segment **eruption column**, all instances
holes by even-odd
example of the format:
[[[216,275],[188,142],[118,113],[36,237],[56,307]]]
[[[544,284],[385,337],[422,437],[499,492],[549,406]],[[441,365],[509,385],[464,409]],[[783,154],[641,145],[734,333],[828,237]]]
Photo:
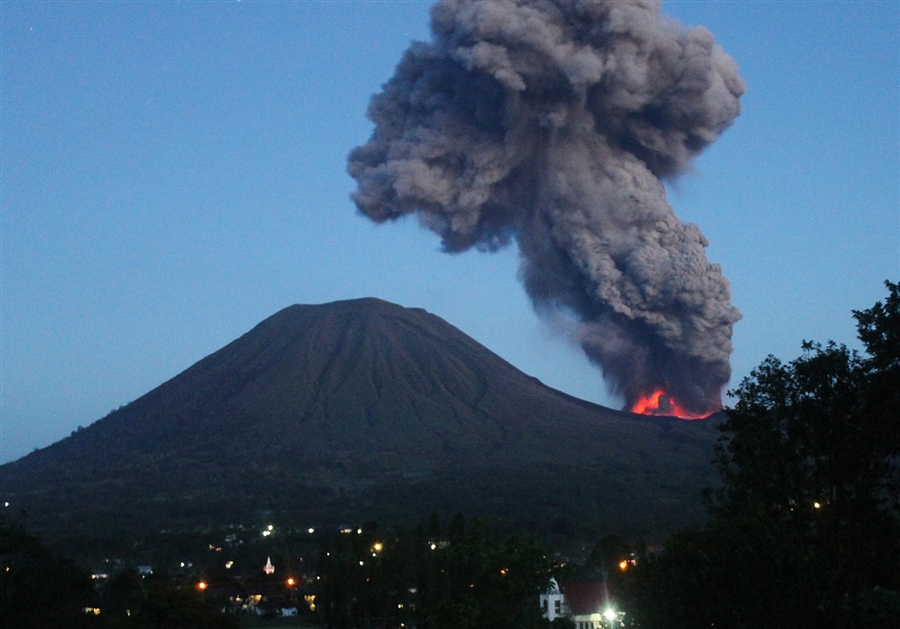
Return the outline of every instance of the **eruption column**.
[[[352,151],[347,169],[359,184],[352,197],[361,212],[378,223],[415,212],[423,224],[441,236],[445,251],[494,250],[515,240],[522,255],[522,281],[538,312],[560,309],[576,320],[579,344],[630,409],[658,390],[686,416],[700,416],[719,409],[722,389],[730,377],[731,327],[740,317],[719,266],[705,259],[707,242],[696,225],[681,223],[667,202],[661,179],[683,173],[692,157],[717,138],[740,112],[739,98],[746,89],[735,64],[704,27],[685,28],[661,16],[655,0],[443,0],[432,8],[432,43],[413,43],[368,110],[376,129],[368,142]]]

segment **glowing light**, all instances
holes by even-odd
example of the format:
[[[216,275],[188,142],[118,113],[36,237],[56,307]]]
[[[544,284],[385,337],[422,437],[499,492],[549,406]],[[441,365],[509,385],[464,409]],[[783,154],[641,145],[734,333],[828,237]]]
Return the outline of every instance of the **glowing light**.
[[[500,570],[500,574],[504,576],[507,575],[508,572],[506,568]]]
[[[603,615],[607,620],[612,621],[616,619],[617,615],[616,611],[611,608],[607,608],[603,613]]]
[[[660,400],[664,392],[661,390],[657,390],[648,397],[646,396],[640,398],[632,407],[632,412],[638,414],[653,414],[653,411],[659,410]]]
[[[376,542],[373,546],[373,550],[376,552],[380,552],[383,548],[383,544],[380,542]]]
[[[295,580],[292,578],[288,578],[286,582],[289,587],[295,585]]]
[[[262,534],[265,538],[266,537],[271,535],[271,531],[270,530],[266,530],[262,532]]]
[[[621,571],[626,571],[628,568],[628,562],[624,560],[623,560],[619,562],[618,566]]]
[[[815,509],[817,509],[821,508],[821,504],[818,502],[814,502],[813,505]]]
[[[708,417],[710,413],[700,414],[689,411],[680,405],[670,396],[666,395],[665,390],[659,389],[649,395],[640,397],[632,406],[631,412],[638,414],[649,415],[674,416],[684,419],[702,419]]]
[[[313,534],[315,531],[315,529],[311,527],[311,528],[308,529],[308,532],[309,534]]]
[[[197,588],[202,591],[206,589],[207,589],[208,585],[206,582],[202,581],[197,584]]]
[[[233,566],[234,562],[232,561],[228,561],[225,565],[226,569],[230,569]]]
[[[434,543],[431,543],[430,546],[431,550],[435,550],[437,547],[438,546]]]

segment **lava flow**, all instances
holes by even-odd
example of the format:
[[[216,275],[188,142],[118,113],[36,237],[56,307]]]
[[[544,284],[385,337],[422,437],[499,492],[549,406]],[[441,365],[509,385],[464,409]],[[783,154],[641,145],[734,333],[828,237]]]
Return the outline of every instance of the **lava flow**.
[[[683,419],[704,419],[712,413],[700,414],[694,413],[683,408],[673,399],[665,394],[665,391],[660,389],[655,391],[649,395],[640,397],[632,406],[630,411],[637,414],[665,416],[674,416]]]

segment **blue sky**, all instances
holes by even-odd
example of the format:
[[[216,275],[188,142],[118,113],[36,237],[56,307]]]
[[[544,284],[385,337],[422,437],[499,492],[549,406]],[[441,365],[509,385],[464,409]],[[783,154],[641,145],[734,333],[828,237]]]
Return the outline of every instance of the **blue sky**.
[[[230,2],[4,2],[0,3],[0,245],[0,341],[0,463],[53,443],[162,383],[287,305],[371,296],[426,309],[448,320],[524,371],[573,395],[616,407],[596,369],[536,317],[517,279],[518,256],[514,247],[495,253],[442,254],[437,237],[410,220],[377,227],[357,214],[349,196],[355,184],[345,172],[347,153],[372,133],[365,112],[369,99],[389,77],[410,41],[428,39],[428,1]],[[709,240],[708,257],[722,265],[744,319],[735,325],[732,387],[770,352],[786,360],[797,356],[802,339],[835,340],[857,346],[851,310],[869,307],[887,294],[882,281],[900,279],[900,2],[806,2],[664,1],[662,12],[686,24],[704,24],[738,63],[748,86],[738,122],[695,162],[695,171],[669,187],[669,200],[683,221],[697,223]]]

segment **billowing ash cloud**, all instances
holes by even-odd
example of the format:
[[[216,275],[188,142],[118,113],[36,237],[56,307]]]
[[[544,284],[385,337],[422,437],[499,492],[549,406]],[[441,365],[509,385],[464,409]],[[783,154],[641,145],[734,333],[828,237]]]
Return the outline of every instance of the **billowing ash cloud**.
[[[394,76],[372,100],[368,114],[377,127],[368,143],[351,151],[348,169],[359,185],[352,198],[362,212],[377,223],[415,212],[423,224],[440,235],[446,251],[493,250],[515,240],[522,254],[522,280],[537,310],[561,309],[578,319],[578,337],[587,356],[599,366],[614,391],[624,396],[629,407],[642,395],[661,388],[690,413],[705,413],[720,407],[722,387],[729,381],[732,324],[740,318],[720,268],[705,259],[706,240],[696,225],[681,223],[667,202],[661,179],[684,172],[693,156],[718,137],[740,112],[739,98],[746,89],[735,64],[704,27],[685,28],[660,15],[658,2],[651,0],[443,0],[432,8],[433,43],[414,43],[404,55]]]

